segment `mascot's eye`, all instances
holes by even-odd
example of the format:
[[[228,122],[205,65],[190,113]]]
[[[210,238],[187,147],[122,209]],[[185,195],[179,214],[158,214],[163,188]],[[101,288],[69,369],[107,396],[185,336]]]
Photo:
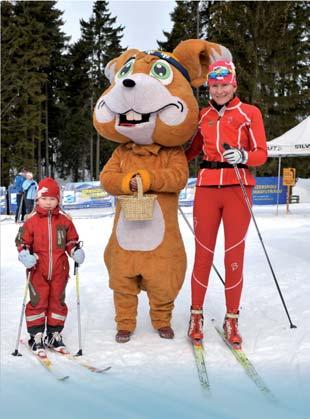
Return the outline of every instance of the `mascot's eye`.
[[[119,80],[120,79],[127,76],[131,74],[133,70],[133,65],[136,59],[132,58],[117,72],[116,76]]]
[[[166,61],[162,60],[157,60],[153,65],[150,72],[150,75],[159,80],[165,85],[170,84],[173,78],[173,72],[170,66]]]

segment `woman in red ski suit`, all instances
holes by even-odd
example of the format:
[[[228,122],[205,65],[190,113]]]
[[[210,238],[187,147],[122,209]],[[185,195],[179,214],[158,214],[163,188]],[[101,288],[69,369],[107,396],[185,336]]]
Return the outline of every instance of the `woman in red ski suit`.
[[[242,340],[238,330],[238,321],[239,307],[243,281],[243,266],[245,239],[251,217],[239,182],[234,169],[233,165],[237,165],[249,199],[252,203],[252,190],[255,184],[255,180],[247,166],[259,166],[265,163],[267,156],[266,138],[262,116],[260,111],[257,107],[243,103],[235,95],[237,86],[234,66],[232,62],[218,61],[209,66],[208,83],[212,99],[208,107],[201,110],[198,130],[186,154],[188,160],[193,160],[202,150],[204,155],[202,164],[197,179],[193,213],[195,234],[195,259],[191,282],[192,292],[191,314],[188,334],[191,339],[201,340],[203,336],[203,305],[208,283],[210,271],[212,265],[217,235],[221,220],[223,222],[225,241],[225,284],[226,314],[224,322],[224,332],[226,337],[233,345],[241,347]],[[231,150],[224,150],[223,143],[229,144]]]
[[[60,190],[56,181],[51,178],[45,178],[38,184],[37,203],[33,212],[29,214],[25,223],[19,230],[16,241],[19,253],[19,259],[30,272],[30,280],[29,284],[30,298],[25,310],[27,326],[30,337],[29,344],[34,352],[44,357],[44,348],[43,335],[46,323],[47,333],[46,344],[56,350],[65,349],[60,333],[63,329],[68,310],[65,300],[65,290],[69,275],[69,265],[66,251],[80,265],[84,260],[84,252],[79,247],[79,238],[72,221],[59,207]]]

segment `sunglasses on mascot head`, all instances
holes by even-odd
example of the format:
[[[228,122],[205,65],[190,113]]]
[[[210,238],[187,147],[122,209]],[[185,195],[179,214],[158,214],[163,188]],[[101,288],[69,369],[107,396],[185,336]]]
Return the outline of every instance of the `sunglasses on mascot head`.
[[[210,79],[218,79],[226,76],[230,74],[234,74],[233,71],[225,67],[216,67],[215,69],[208,73],[207,78]]]

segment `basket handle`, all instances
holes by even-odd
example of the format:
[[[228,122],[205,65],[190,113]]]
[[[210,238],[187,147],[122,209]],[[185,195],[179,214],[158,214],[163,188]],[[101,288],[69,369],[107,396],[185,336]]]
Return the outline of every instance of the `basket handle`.
[[[138,175],[136,176],[137,186],[137,195],[138,199],[142,199],[143,197],[143,189],[142,180],[140,176]]]

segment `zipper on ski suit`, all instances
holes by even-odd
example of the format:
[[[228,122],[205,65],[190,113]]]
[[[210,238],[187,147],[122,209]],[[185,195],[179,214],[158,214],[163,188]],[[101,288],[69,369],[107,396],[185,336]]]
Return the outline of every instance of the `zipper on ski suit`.
[[[52,247],[52,213],[50,210],[48,213],[48,239],[49,247],[48,251],[49,255],[49,263],[48,276],[47,280],[50,281],[52,277],[53,260]]]

